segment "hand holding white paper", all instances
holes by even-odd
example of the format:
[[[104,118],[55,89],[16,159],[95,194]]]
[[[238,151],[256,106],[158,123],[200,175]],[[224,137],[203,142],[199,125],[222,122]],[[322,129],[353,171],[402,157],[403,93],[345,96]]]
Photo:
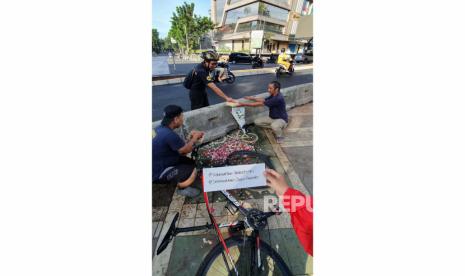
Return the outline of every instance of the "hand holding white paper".
[[[243,165],[209,168],[203,168],[204,184],[204,192],[208,192],[224,190],[240,189],[245,188],[266,186],[266,180],[264,175],[265,167],[265,163],[261,163],[257,164]]]

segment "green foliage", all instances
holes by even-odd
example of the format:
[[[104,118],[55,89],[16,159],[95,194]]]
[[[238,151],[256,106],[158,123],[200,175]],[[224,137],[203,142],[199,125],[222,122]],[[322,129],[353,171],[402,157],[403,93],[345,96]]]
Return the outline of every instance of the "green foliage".
[[[163,39],[163,49],[168,50],[166,49],[171,49],[172,47],[171,43],[170,38],[171,37],[167,36]]]
[[[198,41],[200,37],[207,33],[214,28],[213,22],[207,17],[198,16],[194,14],[194,10],[195,4],[193,3],[187,4],[189,3],[184,2],[182,6],[176,7],[176,12],[174,12],[171,18],[171,27],[168,36],[174,38],[177,42],[179,48],[186,53],[190,53],[192,49],[198,47]]]
[[[264,3],[260,2],[259,5],[259,15],[267,16],[268,17],[270,16],[270,12],[266,5]]]
[[[152,52],[160,53],[159,52],[161,51],[162,47],[162,42],[160,38],[159,39],[159,34],[157,30],[158,29],[153,28],[152,31]]]

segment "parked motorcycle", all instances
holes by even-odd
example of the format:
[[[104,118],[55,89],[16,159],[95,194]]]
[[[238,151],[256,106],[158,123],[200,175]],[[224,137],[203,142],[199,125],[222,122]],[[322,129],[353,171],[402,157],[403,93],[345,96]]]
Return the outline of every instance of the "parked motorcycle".
[[[294,69],[294,65],[295,63],[292,59],[290,62],[291,64],[288,71],[283,64],[278,64],[278,68],[277,66],[275,73],[276,71],[276,78],[278,78],[283,74],[287,74],[291,76],[293,75]]]
[[[217,68],[218,67],[223,68],[224,70],[224,74],[226,74],[227,78],[223,81],[225,81],[230,84],[234,83],[235,79],[235,75],[231,72],[230,67],[228,62],[218,62]],[[215,80],[215,82],[219,82],[219,76],[220,72],[218,70]]]
[[[252,69],[258,68],[262,68],[264,67],[264,63],[262,59],[257,55],[252,58]]]
[[[275,55],[271,54],[271,55],[267,60],[266,62],[270,64],[272,64],[276,63],[276,59]]]

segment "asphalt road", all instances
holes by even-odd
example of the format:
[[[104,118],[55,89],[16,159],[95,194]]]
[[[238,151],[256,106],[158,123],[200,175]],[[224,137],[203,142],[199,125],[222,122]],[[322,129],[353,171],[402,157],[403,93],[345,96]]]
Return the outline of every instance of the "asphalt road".
[[[187,74],[192,68],[198,64],[199,63],[188,63],[186,64],[176,64],[176,70],[174,70],[174,66],[173,64],[169,64],[170,75],[171,74]],[[252,65],[250,64],[234,64],[230,63],[230,69],[233,70],[237,70],[252,69]],[[267,68],[275,67],[278,65],[274,64],[264,64],[264,67]]]
[[[181,106],[185,111],[189,111],[190,109],[189,91],[182,86],[182,83],[178,84],[175,84],[152,87],[152,121],[156,121],[162,118],[163,109],[166,105],[173,104]],[[276,79],[274,74],[261,74],[261,75],[237,77],[235,82],[232,84],[216,84],[229,96],[236,99],[246,96],[254,95],[266,92],[268,83]],[[300,84],[313,82],[313,69],[307,69],[309,70],[296,71],[293,76],[282,75],[279,80],[283,88]],[[213,92],[207,88],[207,93],[209,97],[209,101],[211,105],[219,103],[224,101]]]

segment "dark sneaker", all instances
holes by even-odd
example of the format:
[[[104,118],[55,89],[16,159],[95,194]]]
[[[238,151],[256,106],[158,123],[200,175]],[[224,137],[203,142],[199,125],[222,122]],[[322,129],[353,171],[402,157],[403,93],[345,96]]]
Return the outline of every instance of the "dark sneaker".
[[[187,187],[183,189],[177,189],[177,194],[188,197],[192,198],[197,197],[200,193],[200,191],[198,189],[190,187]]]

